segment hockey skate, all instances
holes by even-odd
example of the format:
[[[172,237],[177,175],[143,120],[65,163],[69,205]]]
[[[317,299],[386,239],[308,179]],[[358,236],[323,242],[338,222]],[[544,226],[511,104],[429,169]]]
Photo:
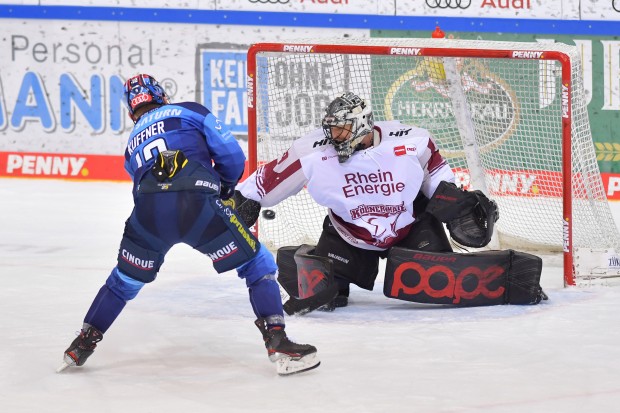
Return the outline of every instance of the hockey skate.
[[[69,367],[76,366],[82,366],[94,351],[97,345],[97,343],[101,341],[103,337],[103,333],[94,327],[89,326],[86,330],[82,329],[79,335],[73,341],[64,353],[64,357],[62,365],[57,370],[58,374]]]
[[[320,362],[317,356],[317,350],[314,346],[306,344],[298,344],[290,341],[283,328],[276,328],[268,329],[265,320],[261,318],[255,321],[256,325],[262,333],[268,353],[269,359],[276,364],[277,373],[282,376],[294,374],[310,370],[319,366]]]

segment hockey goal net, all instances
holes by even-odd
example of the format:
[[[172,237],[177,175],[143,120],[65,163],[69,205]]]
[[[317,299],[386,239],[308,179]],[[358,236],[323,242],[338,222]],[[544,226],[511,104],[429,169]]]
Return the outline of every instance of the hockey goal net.
[[[320,126],[325,107],[336,95],[351,90],[371,102],[375,120],[397,120],[429,129],[455,172],[458,185],[482,190],[498,203],[500,211],[493,247],[564,252],[564,282],[570,285],[583,278],[614,276],[620,238],[604,191],[589,127],[580,56],[576,47],[557,43],[530,43],[404,38],[400,39],[344,39],[331,42],[315,39],[278,44],[273,43],[255,44],[248,50],[248,109],[250,170],[281,155],[298,138]],[[314,244],[318,239],[326,212],[303,191],[272,208],[276,217],[268,221],[261,217],[259,221],[259,238],[274,250],[284,245]]]

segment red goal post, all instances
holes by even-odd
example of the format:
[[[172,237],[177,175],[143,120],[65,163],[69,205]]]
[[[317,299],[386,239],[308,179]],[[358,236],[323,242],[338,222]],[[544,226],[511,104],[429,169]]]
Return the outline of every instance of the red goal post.
[[[314,39],[254,45],[249,48],[247,63],[249,167],[252,172],[259,165],[281,155],[294,140],[320,126],[321,112],[330,99],[347,90],[354,91],[371,102],[375,120],[396,120],[430,129],[457,176],[458,183],[470,188],[481,189],[498,203],[501,212],[493,247],[563,252],[564,284],[573,286],[576,281],[620,275],[616,252],[620,250],[620,238],[605,195],[590,132],[579,52],[576,47],[558,43],[535,43],[403,38],[387,39]],[[259,220],[260,237],[270,248],[316,242],[325,212],[304,191],[275,207],[276,219],[268,221]]]

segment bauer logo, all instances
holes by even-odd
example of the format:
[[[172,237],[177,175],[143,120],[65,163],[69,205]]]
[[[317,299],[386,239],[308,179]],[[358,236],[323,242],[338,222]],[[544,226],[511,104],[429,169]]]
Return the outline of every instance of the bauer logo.
[[[390,48],[390,54],[395,55],[417,56],[421,54],[421,49],[419,48],[403,48],[398,47],[394,48]]]
[[[458,123],[453,104],[453,92],[450,88],[442,60],[434,58],[417,59],[411,58],[416,62],[401,71],[391,70],[393,77],[386,79],[385,71],[373,71],[382,73],[382,77],[373,77],[373,105],[384,107],[386,120],[399,120],[406,124],[412,124],[429,130],[437,141],[443,156],[447,158],[463,157],[464,153],[460,135],[456,133],[445,133],[449,130],[454,130]],[[477,144],[481,151],[486,151],[504,143],[516,130],[519,122],[519,103],[513,87],[500,75],[496,68],[489,67],[488,63],[474,59],[458,59],[456,73],[460,74],[461,89],[466,99],[469,116],[477,135]]]
[[[213,190],[217,192],[219,192],[219,186],[216,184],[212,182],[204,180],[198,180],[195,182],[195,186],[205,187]]]
[[[309,45],[284,45],[283,47],[283,51],[286,52],[312,53],[313,51],[313,47],[315,46]]]
[[[513,51],[512,56],[513,58],[530,59],[541,59],[545,56],[543,56],[543,52],[533,51]]]
[[[457,258],[452,256],[443,256],[435,254],[428,254],[416,253],[413,258],[416,260],[430,261],[437,262],[455,262]]]

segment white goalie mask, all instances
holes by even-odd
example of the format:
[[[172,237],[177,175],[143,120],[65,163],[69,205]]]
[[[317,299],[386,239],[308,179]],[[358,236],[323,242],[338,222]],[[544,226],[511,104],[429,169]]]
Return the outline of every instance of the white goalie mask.
[[[335,148],[338,155],[338,159],[340,163],[344,162],[358,149],[363,138],[369,133],[373,131],[374,122],[372,112],[369,104],[352,92],[347,92],[338,97],[331,102],[326,109],[326,114],[322,121],[322,125],[325,136]],[[332,136],[332,127],[342,128],[344,133],[350,130],[350,136],[344,140],[338,140],[338,136]]]

